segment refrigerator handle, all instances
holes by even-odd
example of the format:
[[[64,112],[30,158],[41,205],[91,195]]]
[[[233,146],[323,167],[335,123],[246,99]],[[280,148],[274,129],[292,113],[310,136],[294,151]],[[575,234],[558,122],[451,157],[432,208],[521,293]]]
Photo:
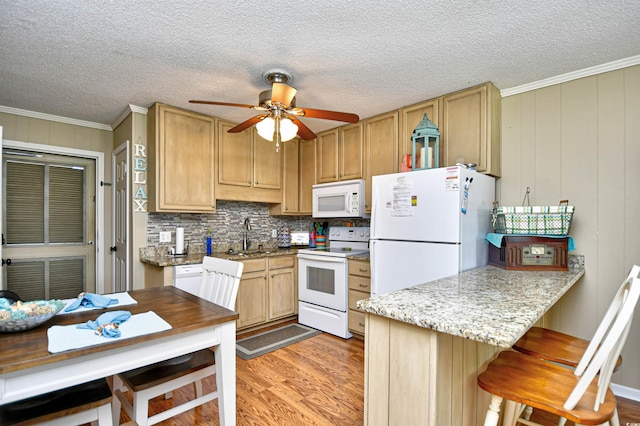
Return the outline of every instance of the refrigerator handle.
[[[376,270],[375,266],[377,262],[373,260],[377,259],[375,255],[376,240],[369,240],[370,250],[370,259],[371,281],[371,297],[377,295],[377,287]]]

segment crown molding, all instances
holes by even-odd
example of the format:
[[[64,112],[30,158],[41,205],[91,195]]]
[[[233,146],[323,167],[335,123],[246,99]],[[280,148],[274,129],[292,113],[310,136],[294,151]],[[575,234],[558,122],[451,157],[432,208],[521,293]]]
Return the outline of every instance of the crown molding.
[[[640,55],[635,56],[575,71],[557,76],[518,86],[512,88],[504,89],[500,91],[502,98],[506,97],[566,82],[603,73],[612,71],[640,64]]]
[[[23,116],[57,122],[103,130],[112,131],[112,127],[105,124],[92,122],[48,114],[32,111],[9,107],[0,105],[0,112]]]
[[[129,115],[131,112],[138,113],[145,115],[148,113],[148,108],[146,108],[130,104],[129,104],[112,124],[111,127],[113,129],[117,128]]]

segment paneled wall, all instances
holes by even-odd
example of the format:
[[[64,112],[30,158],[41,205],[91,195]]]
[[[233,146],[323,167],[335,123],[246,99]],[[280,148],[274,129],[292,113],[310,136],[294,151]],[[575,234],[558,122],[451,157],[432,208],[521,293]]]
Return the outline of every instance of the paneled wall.
[[[583,279],[568,292],[552,312],[552,327],[586,338],[591,337],[619,286],[633,264],[640,264],[640,84],[640,65],[503,98],[502,104],[502,177],[497,184],[497,194],[501,205],[521,205],[527,186],[531,188],[531,205],[552,205],[565,198],[576,208],[570,232],[576,243],[576,253],[585,255],[586,274]],[[640,369],[637,361],[640,350],[640,310],[638,310],[623,355],[624,362],[613,378],[614,383],[640,390]]]

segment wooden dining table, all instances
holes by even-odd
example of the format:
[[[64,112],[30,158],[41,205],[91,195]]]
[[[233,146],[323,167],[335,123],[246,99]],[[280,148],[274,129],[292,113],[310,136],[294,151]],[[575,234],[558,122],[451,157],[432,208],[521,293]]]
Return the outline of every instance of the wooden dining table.
[[[236,425],[236,369],[235,350],[237,313],[173,287],[161,287],[129,291],[129,295],[136,300],[137,304],[65,314],[58,314],[44,324],[28,331],[0,334],[0,405],[5,404],[87,382],[183,355],[206,348],[215,348],[216,383],[219,394],[220,425]],[[53,325],[68,325],[84,323],[109,310],[127,310],[133,315],[153,311],[173,327],[168,330],[130,338],[114,338],[103,344],[56,353],[49,353],[47,330]]]

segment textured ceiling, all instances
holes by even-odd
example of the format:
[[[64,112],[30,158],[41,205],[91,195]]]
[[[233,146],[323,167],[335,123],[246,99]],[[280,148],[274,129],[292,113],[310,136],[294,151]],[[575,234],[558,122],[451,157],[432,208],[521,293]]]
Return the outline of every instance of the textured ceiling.
[[[190,98],[249,104],[257,103],[259,92],[268,88],[261,75],[269,69],[283,69],[293,74],[298,106],[356,113],[363,118],[491,80],[501,90],[640,54],[640,0],[540,0],[509,2],[495,0],[365,1],[324,0],[234,1],[119,1],[0,0],[0,105],[109,125],[131,104],[145,108],[158,101],[239,122],[256,114],[248,109],[188,104]],[[302,119],[315,132],[343,124],[325,120]]]

